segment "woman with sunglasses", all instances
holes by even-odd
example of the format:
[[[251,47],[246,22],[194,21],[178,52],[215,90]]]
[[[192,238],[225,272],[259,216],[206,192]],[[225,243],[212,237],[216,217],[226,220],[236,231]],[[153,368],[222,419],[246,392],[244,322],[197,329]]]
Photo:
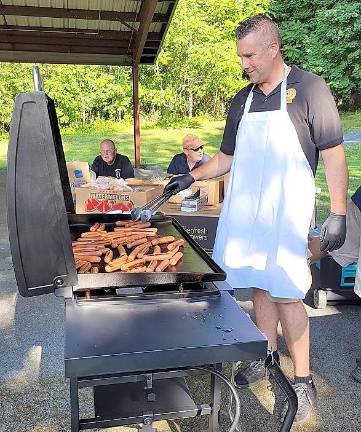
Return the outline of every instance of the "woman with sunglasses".
[[[175,155],[169,165],[167,171],[168,173],[177,175],[180,174],[187,174],[194,169],[198,167],[210,159],[210,156],[204,153],[204,142],[200,138],[195,135],[188,134],[184,137],[182,142],[183,146],[183,152]]]

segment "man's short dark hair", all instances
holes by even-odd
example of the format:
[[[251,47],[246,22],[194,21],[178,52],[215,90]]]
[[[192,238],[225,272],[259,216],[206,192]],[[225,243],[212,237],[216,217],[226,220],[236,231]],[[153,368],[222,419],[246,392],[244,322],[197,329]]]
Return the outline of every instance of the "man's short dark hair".
[[[261,32],[271,41],[277,41],[281,47],[281,39],[279,31],[277,24],[265,15],[256,15],[246,19],[246,20],[240,23],[239,27],[235,30],[235,34],[237,39],[238,40],[242,39],[249,34],[255,32]]]

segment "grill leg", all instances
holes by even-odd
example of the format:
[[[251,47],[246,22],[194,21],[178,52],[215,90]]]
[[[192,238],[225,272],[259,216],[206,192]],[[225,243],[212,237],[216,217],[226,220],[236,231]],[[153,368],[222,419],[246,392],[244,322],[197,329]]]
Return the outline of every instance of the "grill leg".
[[[71,413],[71,432],[79,432],[79,410],[78,389],[78,383],[77,378],[71,378],[70,381],[70,391]]]
[[[208,432],[219,432],[219,419],[220,415],[221,393],[221,380],[213,374],[211,376],[211,388],[212,408],[212,412],[209,419],[209,425]],[[222,364],[216,364],[215,367],[216,370],[221,371],[222,369]]]

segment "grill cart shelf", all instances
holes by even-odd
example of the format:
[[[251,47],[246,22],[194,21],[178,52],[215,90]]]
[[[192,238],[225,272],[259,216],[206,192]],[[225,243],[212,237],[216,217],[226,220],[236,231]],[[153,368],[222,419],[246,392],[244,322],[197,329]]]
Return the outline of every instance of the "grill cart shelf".
[[[77,274],[72,249],[72,241],[95,222],[103,222],[110,231],[118,219],[129,219],[130,215],[75,215],[59,128],[53,101],[42,90],[16,96],[11,128],[8,155],[7,199],[9,236],[15,274],[20,294],[24,296],[34,296],[50,293],[63,297],[65,302],[65,376],[70,379],[71,431],[135,424],[139,424],[144,431],[155,431],[151,424],[157,419],[171,419],[209,415],[209,432],[218,432],[222,376],[218,374],[225,362],[266,358],[268,342],[234,299],[230,288],[224,281],[226,276],[222,269],[197,245],[175,220],[156,215],[151,221],[161,235],[172,235],[185,240],[183,262],[164,273],[118,273]],[[210,404],[196,405],[184,379],[196,373],[211,373]],[[297,408],[297,400],[291,386],[276,364],[269,361],[268,366],[288,399],[290,407],[281,430],[289,431]],[[79,412],[79,388],[93,387],[94,405],[94,418],[82,418]]]

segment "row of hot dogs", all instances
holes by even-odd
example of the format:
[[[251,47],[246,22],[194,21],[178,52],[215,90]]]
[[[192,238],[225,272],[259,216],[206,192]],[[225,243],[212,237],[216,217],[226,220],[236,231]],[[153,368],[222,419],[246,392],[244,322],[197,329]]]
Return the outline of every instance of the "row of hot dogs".
[[[158,228],[151,226],[151,223],[146,223],[130,221],[119,221],[115,223],[114,231],[106,231],[106,224],[96,223],[90,227],[90,231],[82,233],[78,239],[72,242],[75,263],[78,273],[98,273],[100,264],[105,263],[105,272],[113,272],[117,271],[126,272],[160,272],[165,271],[168,267],[176,265],[183,258],[183,253],[180,249],[184,246],[184,239],[177,239],[173,236],[165,236],[161,237],[157,234]]]

